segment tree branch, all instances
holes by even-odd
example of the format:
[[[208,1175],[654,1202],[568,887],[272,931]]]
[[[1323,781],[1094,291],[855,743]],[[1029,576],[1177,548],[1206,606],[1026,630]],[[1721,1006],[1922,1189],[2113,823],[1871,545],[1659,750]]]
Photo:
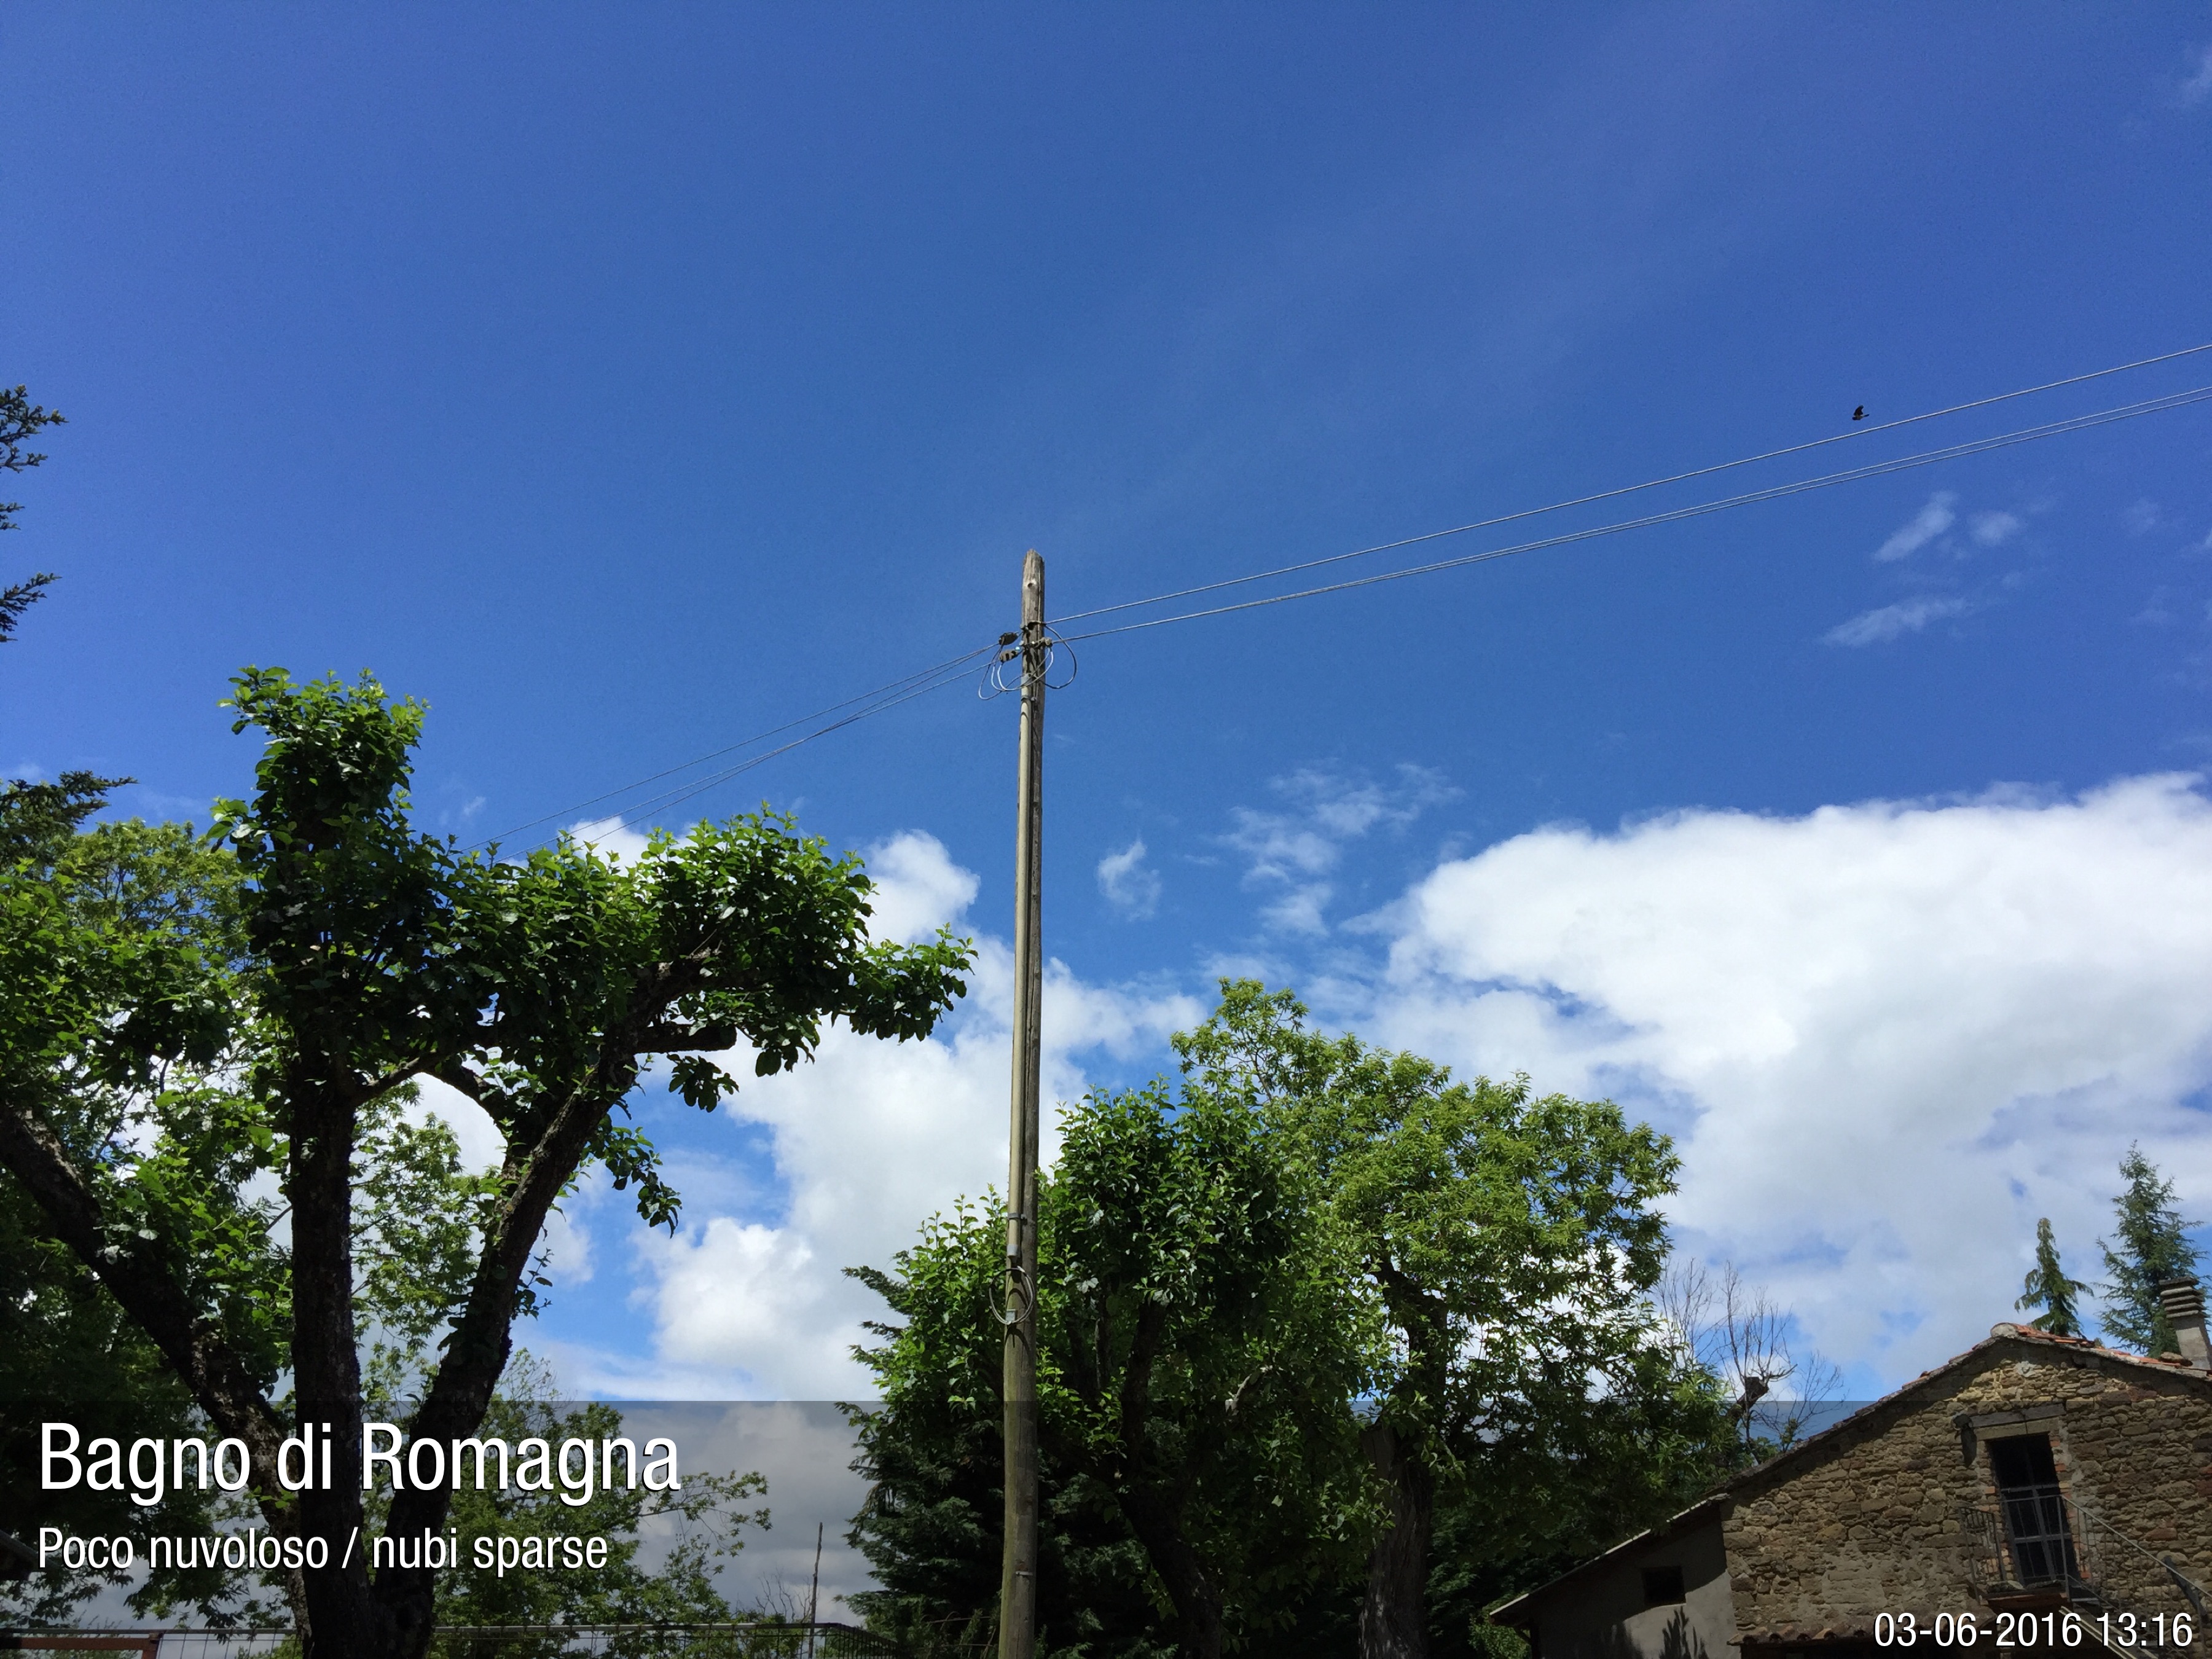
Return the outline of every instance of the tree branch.
[[[221,1431],[247,1444],[256,1470],[271,1490],[283,1427],[245,1364],[206,1321],[191,1316],[194,1300],[170,1271],[147,1251],[119,1249],[111,1244],[100,1200],[51,1128],[25,1103],[0,1097],[0,1162],[21,1182],[44,1213],[52,1236],[74,1252],[163,1352]]]
[[[659,1023],[639,1033],[633,1052],[639,1054],[673,1053],[691,1051],[718,1052],[735,1046],[738,1033],[733,1025],[717,1023],[696,1027]]]

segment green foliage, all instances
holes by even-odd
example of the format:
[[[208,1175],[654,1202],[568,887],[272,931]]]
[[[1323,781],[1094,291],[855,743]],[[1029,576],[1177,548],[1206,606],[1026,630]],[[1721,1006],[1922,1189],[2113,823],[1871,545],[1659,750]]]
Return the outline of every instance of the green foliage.
[[[1348,1404],[1377,1355],[1302,1174],[1277,1134],[1247,1103],[1190,1089],[1176,1100],[1157,1086],[1089,1098],[1066,1111],[1060,1163],[1040,1188],[1039,1372],[1044,1526],[1040,1626],[1052,1650],[1122,1656],[1201,1651],[1211,1638],[1294,1653],[1311,1631],[1304,1613],[1361,1558],[1372,1518]],[[879,1379],[884,1406],[860,1422],[863,1463],[877,1484],[853,1534],[888,1588],[868,1610],[872,1625],[943,1642],[985,1627],[998,1583],[1000,1349],[994,1315],[1003,1216],[967,1206],[932,1221],[892,1274],[856,1269],[907,1322],[878,1328],[888,1346],[862,1353]]]
[[[26,385],[9,389],[0,386],[0,471],[20,472],[42,464],[48,457],[26,450],[23,446],[46,428],[67,423],[59,411],[45,409],[30,402]],[[0,639],[4,639],[21,607],[9,605],[21,590],[12,588],[0,597]],[[0,531],[16,528],[13,515],[21,509],[21,503],[0,501]],[[38,577],[29,585],[33,588],[51,577]]]
[[[2100,1290],[2105,1303],[2100,1322],[2106,1336],[2138,1351],[2154,1354],[2174,1351],[2176,1337],[2157,1300],[2157,1285],[2195,1273],[2199,1254],[2185,1236],[2196,1224],[2181,1218],[2174,1186],[2133,1143],[2118,1167],[2126,1187],[2114,1200],[2115,1227],[2120,1247],[2100,1240],[2108,1279]]]
[[[732,1613],[715,1584],[716,1566],[741,1549],[740,1527],[769,1525],[769,1510],[739,1507],[765,1490],[759,1474],[708,1475],[686,1470],[678,1492],[615,1486],[573,1507],[552,1493],[514,1488],[478,1492],[465,1484],[455,1496],[450,1525],[462,1539],[464,1565],[440,1574],[435,1602],[437,1623],[446,1626],[689,1623],[726,1620]],[[621,1413],[612,1406],[591,1402],[562,1413],[550,1400],[550,1378],[526,1356],[519,1355],[484,1420],[483,1432],[514,1442],[534,1435],[556,1445],[566,1437],[596,1441],[622,1434]],[[551,1535],[605,1536],[611,1546],[604,1567],[501,1574],[475,1567],[471,1539]],[[556,1638],[507,1638],[489,1647],[482,1638],[454,1638],[433,1650],[453,1659],[477,1659],[495,1651],[503,1659],[550,1659],[563,1644]],[[649,1524],[677,1534],[667,1556],[649,1572],[639,1565],[641,1535]]]
[[[1215,1091],[1276,1101],[1319,1176],[1401,1343],[1382,1389],[1382,1411],[1442,1460],[1496,1459],[1545,1445],[1560,1424],[1578,1419],[1593,1376],[1632,1382],[1657,1346],[1647,1298],[1665,1261],[1665,1223],[1651,1202],[1671,1190],[1678,1162],[1663,1135],[1627,1121],[1613,1104],[1533,1095],[1526,1081],[1458,1083],[1434,1062],[1310,1033],[1294,1000],[1246,981],[1225,985],[1223,1006],[1206,1026],[1176,1042],[1190,1072]]]
[[[475,1275],[484,1222],[501,1188],[495,1172],[468,1170],[453,1133],[443,1121],[418,1109],[418,1091],[410,1085],[397,1089],[364,1109],[354,1164],[357,1206],[354,1217],[355,1306],[361,1321],[364,1397],[390,1403],[418,1394],[453,1316],[465,1302]],[[534,1267],[518,1292],[518,1313],[535,1315],[544,1279]]]
[[[234,941],[234,878],[228,858],[202,847],[187,827],[112,822],[78,834],[78,827],[100,804],[99,780],[64,779],[60,785],[11,785],[0,793],[0,845],[9,856],[0,876],[0,954],[44,994],[38,1008],[13,995],[0,1000],[0,1016],[37,1058],[76,1057],[80,1063],[44,1070],[13,1050],[0,1064],[8,1090],[38,1098],[46,1121],[111,1195],[112,1249],[150,1251],[157,1226],[203,1234],[210,1213],[236,1221],[238,1175],[183,1156],[169,1131],[211,1103],[200,1080],[178,1067],[97,1062],[94,1027],[112,1012],[104,996],[129,981],[78,982],[74,973],[147,967],[204,1003],[219,1003],[222,967]],[[85,1434],[201,1436],[205,1422],[159,1352],[79,1258],[49,1236],[42,1212],[17,1180],[0,1171],[0,1301],[12,1314],[0,1366],[0,1526],[27,1538],[43,1525],[131,1538],[203,1530],[236,1508],[219,1493],[185,1489],[146,1508],[114,1492],[41,1492],[31,1466],[41,1420],[74,1420]],[[149,1613],[186,1604],[210,1619],[250,1611],[241,1586],[220,1569],[161,1570],[136,1589],[131,1605]],[[10,1617],[52,1620],[96,1591],[97,1577],[53,1571],[6,1589]],[[191,1264],[210,1301],[235,1310],[239,1298],[214,1258]]]
[[[1660,1331],[1648,1299],[1667,1248],[1655,1200],[1671,1187],[1672,1150],[1609,1105],[1534,1096],[1524,1082],[1457,1084],[1431,1062],[1312,1032],[1291,995],[1235,981],[1211,1020],[1178,1038],[1182,1084],[1091,1097],[1067,1113],[1060,1159],[1040,1191],[1040,1316],[1043,1528],[1040,1624],[1050,1650],[1105,1656],[1200,1650],[1187,1613],[1192,1588],[1218,1595],[1228,1647],[1282,1655],[1349,1651],[1371,1548],[1387,1536],[1391,1483],[1410,1464],[1425,1475],[1435,1535],[1415,1578],[1432,1654],[1492,1650],[1484,1607],[1692,1500],[1727,1468],[1735,1447],[1723,1389]],[[966,1205],[932,1220],[890,1273],[856,1269],[903,1321],[876,1327],[885,1345],[867,1352],[884,1405],[857,1422],[872,1494],[852,1533],[886,1587],[868,1616],[933,1656],[987,1633],[999,1575],[1001,1213]],[[1362,1455],[1386,1432],[1401,1452],[1389,1469]],[[1197,1561],[1200,1581],[1176,1583],[1177,1544]]]
[[[50,1079],[44,1117],[79,1155],[116,1228],[142,1250],[169,1240],[176,1277],[265,1382],[274,1384],[289,1364],[289,1255],[277,1240],[283,1202],[269,1188],[283,1167],[283,1143],[254,1105],[222,1076],[244,1053],[232,1048],[208,1071],[174,1062],[106,1081],[65,1073]],[[246,1513],[239,1501],[189,1488],[143,1508],[121,1492],[41,1492],[30,1464],[40,1421],[57,1417],[94,1434],[208,1437],[209,1424],[159,1351],[82,1262],[46,1233],[44,1217],[15,1177],[0,1170],[0,1298],[19,1316],[0,1352],[0,1446],[21,1466],[0,1474],[0,1527],[27,1537],[41,1524],[131,1538],[194,1533]],[[356,1158],[356,1261],[374,1393],[396,1398],[420,1376],[419,1356],[465,1293],[475,1264],[477,1214],[496,1183],[463,1170],[453,1134],[437,1119],[411,1120],[412,1087],[397,1090],[366,1108]],[[75,929],[167,935],[193,948],[219,1000],[227,966],[240,949],[239,876],[232,856],[181,826],[110,821],[76,834],[84,801],[41,799],[19,789],[0,798],[0,825],[24,853],[12,877],[38,881]],[[252,1576],[202,1568],[158,1571],[133,1593],[133,1607],[159,1615],[184,1605],[212,1620],[273,1612]],[[52,1618],[98,1589],[96,1578],[55,1571],[1,1602],[25,1619]]]
[[[2086,1283],[2073,1280],[2065,1275],[2049,1218],[2038,1219],[2036,1262],[2025,1278],[2023,1293],[2014,1303],[2017,1310],[2044,1310],[2031,1322],[2034,1328],[2057,1335],[2076,1336],[2083,1334],[2075,1297],[2090,1288]]]
[[[1224,982],[1222,1005],[1201,1029],[1175,1039],[1187,1073],[1210,1092],[1249,1099],[1284,1123],[1314,1172],[1391,1340],[1389,1360],[1375,1378],[1367,1446],[1396,1492],[1397,1522],[1426,1567],[1396,1560],[1387,1533],[1371,1560],[1369,1618],[1429,1629],[1433,1653],[1465,1652],[1469,1620],[1480,1604],[1547,1573],[1554,1564],[1678,1508],[1726,1467],[1729,1434],[1721,1391],[1662,1334],[1650,1300],[1668,1247],[1657,1200],[1672,1191],[1678,1163],[1665,1136],[1627,1121],[1615,1105],[1534,1095],[1526,1080],[1455,1082],[1435,1062],[1313,1032],[1294,996],[1249,981]],[[1440,1513],[1450,1534],[1449,1551],[1429,1547],[1425,1530]]]
[[[896,1256],[893,1273],[868,1267],[848,1270],[878,1292],[904,1323],[870,1325],[886,1344],[859,1354],[874,1373],[882,1404],[871,1413],[849,1407],[871,1490],[848,1538],[867,1554],[882,1589],[855,1598],[871,1628],[898,1637],[921,1659],[946,1659],[991,1638],[998,1588],[1002,1510],[1001,1328],[994,1309],[1003,1269],[1004,1212],[965,1202],[924,1224],[916,1244]],[[1039,1622],[1045,1651],[1078,1652],[1096,1659],[1155,1659],[1168,1650],[1151,1635],[1159,1616],[1141,1551],[1106,1492],[1066,1465],[1049,1442],[1041,1448]]]
[[[280,670],[247,670],[237,681],[235,730],[258,725],[268,735],[252,801],[219,801],[216,817],[253,890],[250,924],[257,1001],[289,1040],[277,1060],[298,1068],[396,1080],[451,1056],[476,1060],[471,1088],[501,1128],[532,1139],[564,1091],[590,1085],[607,1061],[605,1036],[632,1019],[641,995],[659,992],[685,1041],[669,1048],[720,1049],[750,1042],[757,1075],[773,1075],[810,1056],[823,1019],[840,1016],[863,1035],[919,1038],[963,988],[966,947],[947,938],[910,948],[866,942],[869,884],[857,857],[834,858],[775,813],[700,826],[682,841],[657,832],[641,858],[625,866],[568,838],[514,862],[462,854],[409,826],[403,789],[424,711],[415,702],[388,703],[374,682],[295,684]],[[680,1206],[643,1138],[609,1121],[590,1147],[651,1224],[673,1226]],[[702,1054],[676,1060],[671,1089],[708,1110],[736,1085]]]
[[[148,1537],[204,1533],[237,1511],[224,1494],[187,1486],[145,1508],[118,1491],[42,1491],[35,1468],[42,1421],[73,1421],[86,1436],[178,1437],[203,1436],[205,1427],[189,1395],[149,1341],[68,1250],[43,1237],[39,1212],[15,1183],[0,1176],[0,1305],[9,1310],[6,1341],[0,1344],[0,1528],[28,1540],[44,1526],[58,1526],[76,1535],[130,1536],[143,1563]],[[142,1614],[166,1615],[173,1607],[189,1607],[204,1621],[273,1611],[222,1569],[161,1569],[132,1592],[129,1603]],[[69,1573],[57,1564],[22,1582],[0,1582],[0,1624],[62,1624],[104,1583],[123,1583],[126,1573]]]
[[[1185,1650],[1200,1651],[1216,1618],[1232,1638],[1279,1646],[1305,1593],[1360,1559],[1374,1518],[1347,1406],[1383,1359],[1382,1338],[1353,1290],[1353,1264],[1328,1227],[1308,1170],[1278,1127],[1241,1097],[1188,1086],[1175,1099],[1159,1086],[1090,1097],[1065,1115],[1060,1164],[1041,1203],[1040,1382],[1043,1431],[1066,1462],[1114,1492],[1176,1611]]]
[[[21,582],[9,585],[0,591],[0,643],[9,643],[24,613],[44,595],[44,590],[57,579],[52,573],[37,573]],[[14,528],[13,523],[0,524],[0,528]]]
[[[36,1206],[37,1231],[62,1243],[150,1341],[216,1433],[247,1440],[262,1523],[343,1537],[362,1514],[357,1487],[280,1492],[271,1465],[297,1389],[299,1410],[333,1424],[343,1464],[354,1455],[362,1391],[418,1394],[410,1426],[435,1438],[473,1433],[511,1352],[510,1322],[536,1307],[535,1249],[548,1211],[599,1159],[652,1224],[675,1226],[680,1205],[648,1140],[615,1115],[657,1055],[681,1055],[672,1087],[705,1110],[736,1085],[704,1056],[748,1043],[761,1076],[797,1065],[832,1018],[870,1036],[921,1036],[962,990],[968,950],[948,935],[914,947],[870,943],[866,874],[768,813],[654,838],[641,858],[618,863],[568,839],[517,861],[469,855],[412,829],[404,790],[422,708],[388,700],[374,681],[295,683],[279,670],[247,670],[235,684],[238,725],[265,734],[251,800],[221,802],[211,844],[176,826],[80,826],[99,803],[98,779],[11,788],[0,804],[0,845],[13,851],[0,887],[0,1164]],[[386,1572],[371,1583],[331,1568],[292,1583],[293,1614],[367,1650],[407,1651],[430,1619],[427,1577]],[[449,1134],[409,1111],[410,1079],[433,1075],[477,1100],[506,1139],[501,1167],[483,1176],[462,1170]],[[395,1527],[441,1528],[451,1495],[410,1491],[392,1499]]]

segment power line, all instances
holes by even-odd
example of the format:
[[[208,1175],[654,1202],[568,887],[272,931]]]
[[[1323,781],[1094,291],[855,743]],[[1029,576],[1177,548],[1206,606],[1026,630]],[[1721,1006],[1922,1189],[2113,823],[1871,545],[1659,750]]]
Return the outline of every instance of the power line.
[[[1050,623],[1062,645],[1388,582],[1685,520],[2125,420],[2212,398],[2212,386],[1679,508],[1461,556],[1279,594],[1069,635],[1056,634],[1060,625],[1309,570],[1622,496],[2210,351],[2208,343],[1662,477],[1330,556],[1074,613]],[[854,711],[766,751],[635,801],[621,810],[626,818],[661,813],[784,753],[958,681],[968,665],[999,649],[997,644],[983,646],[489,837],[470,844],[477,849],[609,801],[848,708]]]
[[[626,811],[632,814],[665,809],[781,754],[955,681],[965,667],[996,647],[987,645],[902,678],[690,760],[519,825],[503,833],[469,844],[471,851],[598,805],[621,798],[648,784],[693,769],[860,702],[869,706],[786,744],[726,769],[705,780],[696,780],[631,805]]]
[[[1269,597],[1145,620],[1061,637],[1069,643],[1221,615],[1382,583],[1702,516],[1741,507],[1977,454],[2212,399],[2211,385],[2087,415],[1668,511],[1513,545]],[[1469,526],[1409,540],[1430,540],[1481,526]]]
[[[670,810],[700,793],[807,743],[963,679],[965,665],[993,647],[980,647],[945,672],[781,745],[702,779],[635,804],[628,810],[631,815],[658,814]]]
[[[1665,477],[1319,558],[1081,611],[1054,619],[1054,627],[1348,561],[1637,493],[1997,404],[2212,350],[2212,343],[2188,348],[1900,418]]]

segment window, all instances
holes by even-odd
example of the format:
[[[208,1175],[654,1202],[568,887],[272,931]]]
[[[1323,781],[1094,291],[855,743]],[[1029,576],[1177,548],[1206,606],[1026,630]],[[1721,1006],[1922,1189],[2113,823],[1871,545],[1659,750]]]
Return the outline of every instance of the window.
[[[1643,1571],[1644,1601],[1646,1607],[1682,1604],[1685,1600],[1684,1576],[1680,1565],[1647,1567]]]
[[[2000,1511],[2017,1582],[2023,1586],[2065,1583],[2079,1577],[2067,1506],[2060,1489],[2048,1435],[2018,1435],[1989,1442],[1992,1474],[1996,1486]]]

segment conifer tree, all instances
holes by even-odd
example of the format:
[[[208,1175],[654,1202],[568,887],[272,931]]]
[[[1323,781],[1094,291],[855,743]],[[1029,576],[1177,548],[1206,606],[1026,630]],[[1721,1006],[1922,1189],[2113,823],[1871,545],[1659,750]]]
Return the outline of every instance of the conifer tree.
[[[2039,1219],[2035,1265],[2026,1277],[2023,1294],[2014,1304],[2020,1311],[2039,1307],[2043,1311],[2031,1322],[2033,1328],[2056,1335],[2077,1336],[2083,1334],[2075,1298],[2078,1294],[2091,1288],[2084,1282],[2072,1280],[2064,1274],[2049,1218]]]
[[[2173,1351],[2176,1337],[2158,1302],[2156,1288],[2160,1283],[2195,1273],[2199,1253],[2185,1235],[2196,1224],[2181,1218],[2173,1183],[2133,1144],[2118,1167],[2127,1187],[2114,1200],[2118,1246],[2100,1240],[2109,1280],[2100,1288],[2106,1307],[2100,1321],[2106,1334],[2140,1351],[2153,1354]]]

